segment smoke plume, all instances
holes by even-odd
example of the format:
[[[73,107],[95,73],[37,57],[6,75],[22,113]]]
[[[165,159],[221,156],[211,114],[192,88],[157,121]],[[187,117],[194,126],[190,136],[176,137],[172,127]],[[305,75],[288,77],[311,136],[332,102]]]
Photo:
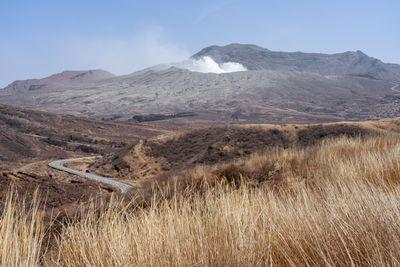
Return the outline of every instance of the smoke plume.
[[[209,73],[216,73],[218,74],[223,73],[227,73],[243,71],[247,71],[247,67],[246,69],[242,64],[234,62],[228,62],[220,64],[219,64],[212,59],[212,58],[208,56],[205,56],[199,59],[191,59],[177,64],[176,67],[186,69],[194,72]]]

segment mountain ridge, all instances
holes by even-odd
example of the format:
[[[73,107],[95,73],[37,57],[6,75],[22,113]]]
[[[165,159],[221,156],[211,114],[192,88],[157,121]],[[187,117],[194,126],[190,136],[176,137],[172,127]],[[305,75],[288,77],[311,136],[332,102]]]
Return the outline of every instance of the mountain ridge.
[[[308,53],[299,51],[293,52],[273,51],[254,44],[248,44],[232,43],[224,46],[214,45],[208,46],[191,56],[192,59],[198,59],[205,56],[209,56],[219,64],[230,62],[240,63],[250,70],[272,70],[295,71],[317,73],[323,75],[364,75],[372,78],[396,81],[400,81],[400,64],[392,63],[385,63],[378,59],[369,56],[360,50],[329,54],[323,53]],[[99,69],[77,71],[73,70],[67,70],[42,78],[37,78],[22,80],[16,80],[5,87],[0,89],[15,89],[19,87],[30,88],[31,90],[40,89],[42,85],[49,83],[54,84],[58,83],[62,85],[67,81],[86,82],[90,82],[117,77],[128,77],[148,70],[159,71],[171,68],[181,68],[171,63],[152,66],[126,75],[117,76],[105,70]],[[295,61],[301,60],[306,61],[327,59],[325,58],[332,58],[339,61],[351,58],[353,62],[367,60],[369,64],[376,65],[377,69],[373,72],[365,71],[354,71],[354,66],[350,66],[353,71],[337,71],[330,69],[326,70],[320,69],[314,69]],[[389,74],[379,75],[379,72],[393,72],[396,74]],[[81,79],[90,75],[93,77],[88,79]],[[276,61],[285,61],[277,65]],[[62,81],[53,81],[60,77]],[[259,58],[255,60],[254,56]],[[270,62],[267,61],[272,58]]]
[[[314,72],[323,75],[336,75],[367,74],[379,79],[396,81],[400,81],[400,65],[392,63],[385,63],[378,59],[369,56],[360,50],[333,54],[317,53],[291,52],[273,51],[256,45],[232,43],[224,46],[218,46],[214,45],[205,48],[192,56],[192,58],[197,59],[206,56],[213,58],[217,63],[230,62],[236,62],[241,64],[250,70],[259,70],[263,69],[278,70],[293,70],[307,72]]]
[[[115,75],[107,71],[99,69],[94,69],[92,70],[65,70],[65,71],[41,78],[35,79],[17,80],[4,87],[3,90],[10,90],[14,91],[19,90],[37,90],[41,89],[50,85],[65,86],[81,83],[93,82],[98,81],[104,79],[115,77]]]
[[[398,91],[393,89],[396,85],[395,78],[400,65],[383,63],[379,60],[371,58],[360,51],[330,55],[318,54],[274,52],[254,45],[240,45],[236,44],[222,47],[214,46],[204,49],[193,56],[193,60],[202,55],[212,57],[215,62],[237,62],[242,65],[249,61],[253,66],[247,65],[249,71],[240,71],[220,74],[191,71],[173,64],[158,65],[123,76],[109,76],[89,82],[71,79],[79,74],[64,73],[67,83],[62,79],[52,83],[52,76],[48,77],[49,84],[30,90],[23,82],[20,90],[7,89],[0,91],[0,102],[7,104],[50,112],[74,114],[99,119],[131,120],[135,117],[142,117],[150,114],[152,118],[171,118],[185,120],[174,115],[182,113],[198,114],[187,120],[192,122],[198,120],[232,122],[276,123],[321,122],[347,120],[366,120],[400,116],[400,96]]]

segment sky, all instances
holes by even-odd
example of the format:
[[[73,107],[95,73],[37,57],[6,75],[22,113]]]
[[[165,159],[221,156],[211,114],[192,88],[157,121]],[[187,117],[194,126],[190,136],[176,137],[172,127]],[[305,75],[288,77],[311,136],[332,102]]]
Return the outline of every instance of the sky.
[[[65,70],[105,69],[119,75],[131,73],[137,70],[157,64],[184,60],[201,49],[210,45],[223,45],[231,43],[243,43],[256,44],[272,50],[333,53],[360,50],[369,55],[391,63],[400,63],[400,0],[394,0],[215,0],[168,0],[161,1],[113,0],[0,0],[0,88],[18,79],[39,78]]]

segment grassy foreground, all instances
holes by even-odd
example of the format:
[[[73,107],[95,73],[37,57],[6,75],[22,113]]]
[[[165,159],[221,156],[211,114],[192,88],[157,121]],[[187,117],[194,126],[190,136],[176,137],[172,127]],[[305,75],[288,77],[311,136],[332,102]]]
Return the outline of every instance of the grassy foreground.
[[[400,140],[395,136],[381,136],[364,139],[341,139],[326,141],[314,147],[280,150],[264,155],[259,154],[245,160],[219,166],[198,168],[189,174],[175,177],[177,184],[165,200],[156,196],[148,208],[135,208],[135,202],[128,205],[111,205],[102,212],[86,212],[81,220],[73,224],[65,224],[57,235],[55,244],[48,248],[42,241],[45,231],[34,205],[29,212],[22,213],[10,197],[0,221],[0,264],[5,265],[37,265],[50,263],[63,266],[163,266],[223,265],[244,266],[262,265],[295,266],[353,265],[360,266],[400,265]],[[190,181],[197,184],[201,181],[202,190],[197,186],[189,187]]]

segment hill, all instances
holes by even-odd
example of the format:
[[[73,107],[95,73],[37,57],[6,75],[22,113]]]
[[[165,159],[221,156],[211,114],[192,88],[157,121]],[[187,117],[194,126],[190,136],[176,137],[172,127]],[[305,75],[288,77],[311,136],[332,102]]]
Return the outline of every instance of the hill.
[[[341,137],[356,138],[364,138],[377,136],[382,134],[391,135],[400,133],[400,119],[387,119],[385,120],[361,122],[346,122],[326,124],[294,125],[237,125],[209,127],[185,131],[176,134],[156,137],[121,150],[116,153],[112,153],[94,162],[90,167],[91,171],[107,176],[116,177],[132,182],[138,180],[144,181],[150,178],[164,179],[186,170],[190,170],[197,166],[211,166],[246,158],[253,154],[260,153],[271,153],[277,149],[292,149],[309,147],[319,144],[324,140]]]
[[[50,169],[47,165],[49,161],[60,158],[100,155],[115,153],[121,149],[129,147],[140,139],[153,137],[163,132],[143,125],[138,125],[95,121],[69,115],[61,115],[16,108],[0,104],[0,210],[6,198],[7,193],[11,185],[19,192],[20,196],[31,200],[34,195],[35,190],[39,188],[46,197],[46,205],[50,208],[56,208],[61,210],[55,210],[54,214],[75,211],[80,202],[87,200],[96,195],[107,195],[111,189],[78,177],[65,174]]]
[[[69,115],[60,115],[16,108],[0,104],[0,169],[10,169],[15,166],[41,160],[67,156],[77,154],[99,154],[115,150],[139,139],[157,135],[158,131],[132,125],[101,122],[90,120]]]

